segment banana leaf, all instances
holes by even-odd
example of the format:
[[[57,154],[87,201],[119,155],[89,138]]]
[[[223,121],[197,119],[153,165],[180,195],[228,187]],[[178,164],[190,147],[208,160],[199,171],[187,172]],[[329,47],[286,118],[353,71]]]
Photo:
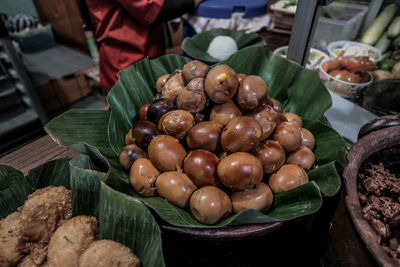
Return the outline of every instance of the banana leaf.
[[[341,185],[337,169],[342,169],[346,165],[345,152],[345,142],[334,130],[325,125],[324,113],[331,105],[331,98],[316,72],[305,69],[297,64],[275,55],[271,53],[263,47],[250,47],[240,50],[227,60],[219,63],[229,65],[239,73],[258,75],[264,79],[268,86],[269,95],[278,99],[284,104],[284,111],[293,112],[301,116],[304,121],[304,126],[312,132],[316,138],[316,146],[315,151],[317,168],[308,172],[311,183],[302,187],[277,195],[273,208],[268,214],[263,214],[252,211],[247,211],[230,217],[213,227],[238,224],[243,224],[281,220],[288,220],[318,211],[323,197],[335,196]],[[73,111],[61,115],[46,126],[46,130],[56,141],[76,149],[85,144],[97,149],[109,163],[109,169],[104,181],[108,186],[142,201],[168,223],[179,226],[190,227],[206,227],[196,221],[187,210],[180,209],[159,197],[149,198],[142,198],[133,192],[129,184],[129,175],[118,165],[118,155],[120,150],[124,145],[124,136],[135,124],[139,108],[146,103],[151,103],[156,90],[155,83],[159,76],[171,72],[187,63],[190,59],[183,57],[168,55],[153,60],[145,59],[118,73],[119,79],[107,97],[111,108],[112,112],[97,111],[96,117],[93,110],[90,118],[86,117],[83,111]],[[107,113],[109,117],[107,134],[104,134]],[[65,133],[65,127],[72,129],[67,136]]]
[[[70,175],[68,162],[68,158],[59,159],[51,161],[30,170],[26,176],[25,176],[18,170],[8,165],[0,165],[0,218],[3,218],[16,211],[18,207],[22,206],[27,199],[29,194],[38,189],[52,185],[57,186],[63,186],[70,189]]]
[[[37,189],[49,186],[63,186],[71,190],[73,215],[91,215],[97,217],[100,225],[100,237],[118,241],[131,248],[140,259],[143,267],[152,267],[165,266],[162,252],[161,233],[158,225],[154,218],[144,204],[133,198],[117,192],[101,183],[106,174],[89,169],[89,159],[86,155],[71,160],[67,158],[59,159],[48,162],[29,171],[25,177],[21,172],[8,165],[0,165],[0,219],[16,211],[18,207],[22,206],[30,194]]]
[[[274,195],[274,203],[270,212],[266,214],[253,210],[246,210],[231,216],[211,226],[202,224],[193,217],[190,211],[179,208],[161,197],[156,197],[144,198],[135,193],[129,184],[128,179],[123,179],[119,173],[114,170],[110,170],[107,174],[104,182],[113,188],[128,195],[130,195],[141,201],[157,213],[163,220],[172,225],[181,227],[194,228],[215,228],[233,225],[241,225],[259,223],[264,223],[290,220],[294,218],[311,214],[319,210],[322,204],[322,198],[320,190],[317,184],[313,180],[309,183],[285,192]]]
[[[131,248],[140,259],[143,267],[161,267],[165,266],[163,255],[161,237],[161,231],[155,219],[147,207],[141,202],[134,198],[114,190],[102,182],[101,189],[99,207],[100,239],[111,239],[122,243]]]
[[[117,241],[132,249],[140,259],[143,267],[152,267],[165,266],[162,250],[161,235],[160,229],[155,219],[145,205],[138,200],[120,193],[114,190],[102,182],[106,174],[89,169],[89,157],[78,157],[70,161],[71,177],[71,188],[73,211],[73,216],[84,214],[98,217],[100,228],[100,239],[109,239]]]
[[[16,169],[8,165],[0,165],[0,219],[7,217],[10,214],[16,211],[19,206],[23,205],[28,196],[33,190],[27,181],[22,173]]]
[[[183,41],[181,46],[183,50],[189,57],[202,61],[209,63],[215,63],[220,60],[214,58],[207,53],[208,47],[210,43],[215,37],[220,36],[228,36],[232,38],[236,43],[239,50],[248,47],[262,46],[266,46],[266,44],[260,36],[256,33],[245,33],[241,31],[232,30],[228,29],[219,28],[207,31],[197,34],[192,37],[186,37]]]
[[[98,208],[100,196],[100,184],[103,179],[105,175],[104,173],[92,170],[89,169],[90,163],[89,157],[85,156],[81,156],[73,159],[69,162],[70,174],[71,179],[70,180],[71,192],[72,206],[73,216],[83,215],[87,215],[94,216],[98,218],[99,215]]]

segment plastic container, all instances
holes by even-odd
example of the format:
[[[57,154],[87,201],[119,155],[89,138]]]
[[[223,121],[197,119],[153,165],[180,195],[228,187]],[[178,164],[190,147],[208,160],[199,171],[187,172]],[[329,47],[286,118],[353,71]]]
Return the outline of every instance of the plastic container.
[[[341,40],[342,41],[337,41],[330,43],[327,47],[328,52],[331,57],[337,57],[338,53],[342,50],[342,48],[346,46],[355,47],[359,46],[362,47],[367,48],[368,52],[368,55],[371,61],[375,62],[379,61],[382,55],[381,51],[377,48],[363,43],[351,41]],[[362,55],[352,54],[351,55],[360,56]]]
[[[267,14],[267,8],[268,0],[249,0],[245,1],[239,0],[205,0],[199,4],[197,8],[192,12],[193,15],[206,18],[215,19],[230,19],[233,13],[244,13],[242,17],[246,19],[261,16]],[[187,37],[191,37],[200,32],[196,32],[194,28],[188,23],[184,19],[183,28],[183,38]]]
[[[244,13],[243,18],[249,18],[254,17],[261,16],[266,14],[267,2],[266,0],[249,0],[245,1],[239,0],[208,0],[200,3],[196,10],[195,10],[193,14],[198,16],[212,18],[224,18],[229,19],[233,13],[237,12],[240,13]]]
[[[354,40],[357,36],[364,18],[368,10],[368,6],[357,4],[347,4],[335,2],[321,9],[320,15],[316,29],[313,43],[313,47],[326,51],[329,43],[340,40]]]

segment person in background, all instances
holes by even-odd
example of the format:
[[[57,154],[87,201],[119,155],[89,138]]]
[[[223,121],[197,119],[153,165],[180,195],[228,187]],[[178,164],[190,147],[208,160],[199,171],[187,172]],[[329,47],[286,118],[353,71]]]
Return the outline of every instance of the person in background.
[[[117,73],[123,69],[146,57],[154,58],[164,54],[164,40],[163,23],[179,16],[194,9],[202,0],[85,0],[90,13],[95,17],[97,25],[96,24],[95,36],[99,46],[99,55],[100,81],[101,85],[110,90],[117,80]]]

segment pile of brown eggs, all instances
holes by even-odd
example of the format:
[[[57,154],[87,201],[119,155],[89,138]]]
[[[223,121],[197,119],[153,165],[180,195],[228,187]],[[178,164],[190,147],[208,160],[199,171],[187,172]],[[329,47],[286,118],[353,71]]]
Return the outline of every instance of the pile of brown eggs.
[[[267,213],[273,202],[273,194],[283,192],[304,184],[308,182],[307,170],[313,169],[315,159],[313,151],[315,142],[313,134],[302,126],[302,120],[298,115],[291,113],[283,113],[281,102],[268,96],[267,86],[263,79],[254,75],[236,74],[234,70],[226,65],[218,65],[208,71],[208,66],[199,61],[191,61],[180,70],[161,76],[156,83],[157,93],[152,104],[143,105],[139,112],[139,121],[125,137],[126,146],[121,150],[119,157],[120,164],[126,171],[130,171],[130,183],[137,193],[144,197],[161,196],[182,209],[189,207],[194,217],[202,223],[211,225],[232,214],[247,209],[253,209]]]

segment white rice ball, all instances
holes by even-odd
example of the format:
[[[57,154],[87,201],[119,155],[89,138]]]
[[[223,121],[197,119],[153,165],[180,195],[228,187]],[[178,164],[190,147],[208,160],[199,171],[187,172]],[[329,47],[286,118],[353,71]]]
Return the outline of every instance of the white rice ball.
[[[238,50],[237,44],[236,43],[233,38],[232,38],[228,36],[216,36],[218,37],[214,37],[212,41],[211,41],[207,50],[207,53],[212,57],[218,60],[224,60],[228,58]]]

